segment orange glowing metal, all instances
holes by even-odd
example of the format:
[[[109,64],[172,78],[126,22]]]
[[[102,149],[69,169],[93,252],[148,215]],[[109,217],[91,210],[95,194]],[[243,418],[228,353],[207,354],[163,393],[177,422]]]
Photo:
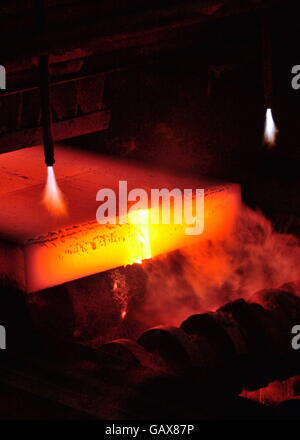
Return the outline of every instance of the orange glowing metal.
[[[193,176],[185,176],[168,172],[148,166],[95,154],[69,147],[56,146],[57,167],[60,177],[59,183],[63,193],[70,202],[68,206],[68,215],[50,215],[46,209],[38,209],[44,186],[43,150],[38,146],[1,155],[0,178],[1,182],[0,191],[1,201],[0,224],[0,275],[11,280],[23,291],[32,292],[104,271],[135,263],[203,241],[218,237],[222,240],[226,234],[231,233],[240,208],[240,187],[235,184],[215,182]],[[99,224],[96,219],[97,202],[96,195],[99,188],[113,188],[117,193],[119,180],[127,180],[129,190],[133,188],[144,188],[148,195],[152,188],[205,188],[204,232],[200,235],[190,236],[185,234],[187,225],[174,223],[173,217],[170,224],[153,224],[151,215],[154,208],[129,211],[128,222],[124,224]],[[49,169],[46,191],[56,214],[66,213],[66,209],[60,192],[56,184],[53,169]],[[127,309],[121,305],[120,315]],[[119,289],[116,283],[114,289]]]
[[[67,214],[67,209],[65,201],[62,193],[57,184],[55,175],[54,170],[52,166],[47,166],[47,181],[44,193],[43,203],[47,209],[52,215],[56,215],[58,216]]]
[[[113,225],[100,225],[95,221],[71,228],[34,240],[25,250],[27,281],[27,291],[35,291],[53,285],[57,285],[70,280],[86,276],[113,268],[137,263],[142,264],[143,260],[201,241],[224,236],[231,231],[239,205],[239,194],[238,187],[230,186],[226,192],[221,190],[209,195],[206,202],[205,217],[206,227],[204,233],[199,236],[187,236],[184,232],[187,225],[165,225],[141,224]],[[135,214],[145,219],[145,212]]]

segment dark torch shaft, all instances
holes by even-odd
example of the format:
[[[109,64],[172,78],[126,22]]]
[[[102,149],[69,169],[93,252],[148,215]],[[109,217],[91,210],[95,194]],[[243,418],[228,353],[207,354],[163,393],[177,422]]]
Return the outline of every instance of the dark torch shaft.
[[[265,104],[267,108],[272,108],[273,83],[272,60],[272,19],[270,10],[263,11],[262,20],[262,44],[263,64],[264,86]]]
[[[39,66],[41,86],[40,88],[41,100],[42,121],[43,133],[43,142],[44,146],[45,162],[47,166],[51,166],[55,163],[54,154],[54,143],[52,129],[52,120],[51,101],[50,96],[49,73],[49,67],[48,56],[39,56]]]
[[[46,165],[51,167],[55,163],[54,154],[54,144],[52,128],[52,120],[51,99],[50,94],[49,71],[49,59],[48,55],[40,55],[38,59],[40,78],[40,88],[41,106],[44,152]],[[38,33],[42,35],[45,29],[45,9],[44,0],[36,0],[37,24]]]

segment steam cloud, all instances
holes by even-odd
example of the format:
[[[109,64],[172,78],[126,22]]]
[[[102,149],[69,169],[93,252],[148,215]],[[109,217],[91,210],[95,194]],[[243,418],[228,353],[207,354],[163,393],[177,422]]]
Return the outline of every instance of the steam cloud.
[[[260,289],[278,287],[287,282],[299,280],[300,250],[300,240],[292,235],[279,233],[274,230],[270,221],[265,218],[261,213],[244,206],[236,225],[235,229],[230,236],[223,241],[200,243],[189,248],[156,258],[143,264],[148,278],[148,289],[143,307],[143,322],[148,326],[161,324],[178,325],[190,314],[214,310],[227,302],[242,297],[246,299]]]

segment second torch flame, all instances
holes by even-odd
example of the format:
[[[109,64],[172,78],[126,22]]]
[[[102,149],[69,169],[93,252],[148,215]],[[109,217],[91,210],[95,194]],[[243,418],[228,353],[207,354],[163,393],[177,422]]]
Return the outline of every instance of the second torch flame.
[[[276,144],[276,138],[278,131],[273,119],[272,112],[271,108],[268,108],[266,112],[265,128],[264,135],[264,142],[271,148],[275,146]]]
[[[43,203],[51,214],[59,216],[60,215],[67,215],[67,209],[65,201],[62,193],[57,184],[55,175],[54,170],[52,166],[47,166],[47,182],[45,187],[44,194]]]

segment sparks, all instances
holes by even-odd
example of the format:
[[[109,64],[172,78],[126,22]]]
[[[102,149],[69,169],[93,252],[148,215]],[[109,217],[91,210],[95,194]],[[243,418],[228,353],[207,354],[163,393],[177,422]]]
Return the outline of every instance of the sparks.
[[[43,203],[51,214],[56,215],[67,215],[67,209],[65,201],[62,193],[57,184],[53,167],[48,165],[47,170],[47,182],[45,187],[44,194]]]
[[[264,135],[264,140],[265,144],[269,145],[270,149],[276,145],[276,138],[278,131],[278,130],[274,122],[272,114],[272,111],[269,107],[266,112],[265,128]]]

